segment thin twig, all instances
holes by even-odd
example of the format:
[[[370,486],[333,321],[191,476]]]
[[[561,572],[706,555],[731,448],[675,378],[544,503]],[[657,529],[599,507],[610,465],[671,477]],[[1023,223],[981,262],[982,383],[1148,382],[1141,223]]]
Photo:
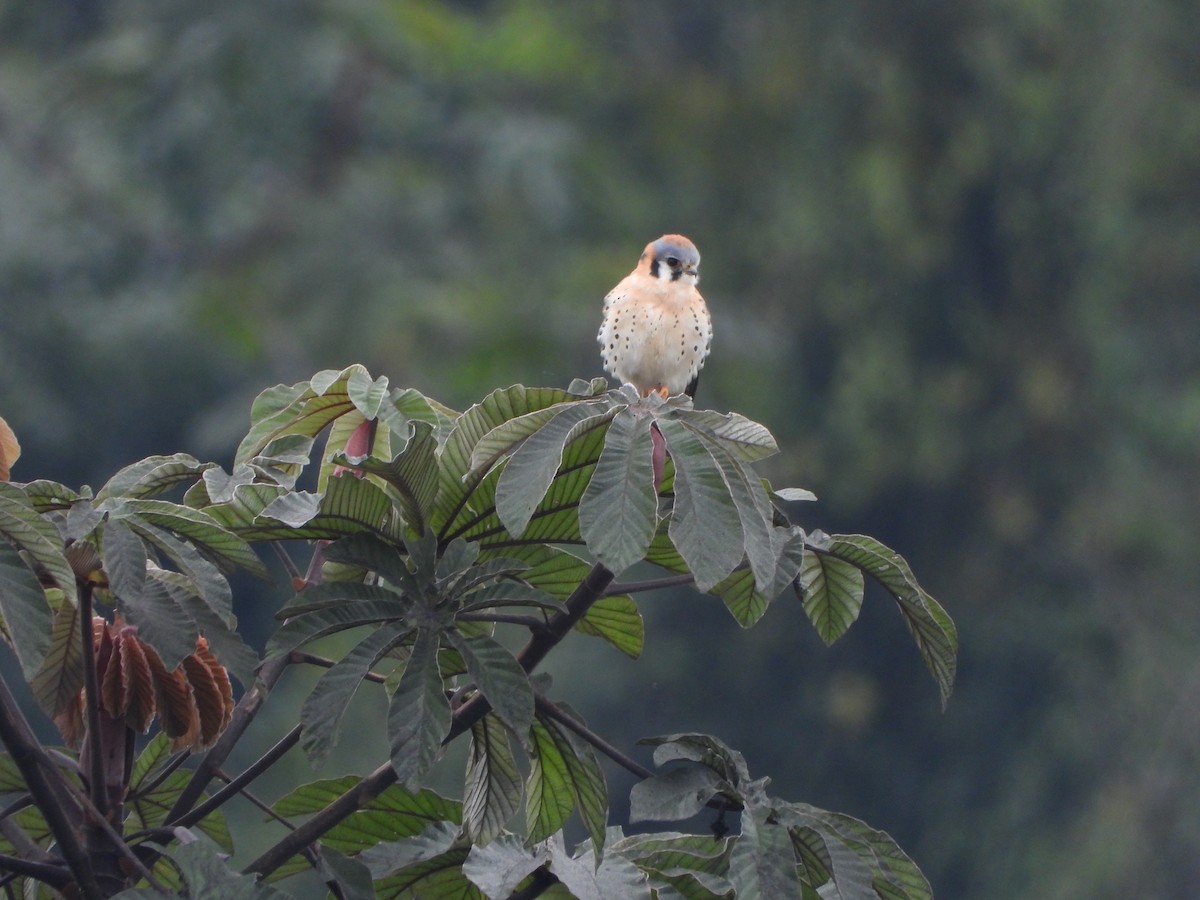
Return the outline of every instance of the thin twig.
[[[622,583],[613,583],[604,592],[604,597],[626,594],[630,594],[650,591],[677,586],[689,585],[694,583],[694,575],[689,573],[634,582]]]
[[[279,814],[266,803],[244,788],[240,788],[237,793],[270,818],[274,819],[289,830],[294,830],[296,826],[285,817]],[[229,777],[222,772],[217,777],[231,787],[235,779]]]
[[[203,803],[176,819],[167,819],[171,825],[188,827],[199,822],[212,811],[218,808],[231,797],[235,795],[269,768],[298,743],[302,728],[297,724],[266,753]],[[214,770],[214,777],[220,777],[220,769]]]
[[[310,664],[325,668],[331,668],[336,665],[336,661],[325,657],[303,651],[292,651],[290,655],[290,662],[298,664]],[[373,672],[369,672],[363,676],[365,680],[377,683],[386,683],[386,676]]]
[[[460,613],[454,617],[458,621],[513,624],[535,630],[546,627],[548,619],[531,616],[511,614],[491,613]]]
[[[540,694],[535,694],[535,704],[537,709],[575,733],[580,737],[627,770],[643,779],[653,777],[654,772],[633,759],[582,723],[565,713],[554,703]]]
[[[295,563],[290,556],[280,545],[279,541],[271,541],[270,545],[276,554],[283,566],[288,576],[290,583],[294,585],[298,584],[302,581],[303,577]]]

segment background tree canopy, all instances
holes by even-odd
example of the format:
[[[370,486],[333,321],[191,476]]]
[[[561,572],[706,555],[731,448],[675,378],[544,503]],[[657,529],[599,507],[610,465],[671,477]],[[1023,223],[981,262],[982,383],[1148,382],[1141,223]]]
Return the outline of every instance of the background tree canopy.
[[[858,815],[893,834],[945,897],[1190,896],[1200,889],[1197,694],[1200,383],[1200,76],[1194,63],[1200,8],[1161,0],[1079,6],[1062,1],[911,3],[527,2],[159,3],[48,0],[0,8],[0,406],[25,449],[12,477],[100,483],[122,465],[154,452],[230,460],[251,398],[265,385],[356,362],[458,405],[511,382],[562,386],[600,370],[594,338],[601,298],[655,235],[682,230],[699,244],[716,337],[701,404],[763,421],[792,452],[763,467],[775,483],[807,485],[821,497],[805,524],[832,532],[861,527],[901,551],[955,618],[962,642],[958,690],[944,715],[900,622],[867,603],[861,628],[825,652],[798,608],[772,607],[777,627],[737,632],[717,602],[685,593],[643,603],[658,672],[598,650],[588,721],[617,737],[631,704],[675,725],[718,731],[783,793]]]

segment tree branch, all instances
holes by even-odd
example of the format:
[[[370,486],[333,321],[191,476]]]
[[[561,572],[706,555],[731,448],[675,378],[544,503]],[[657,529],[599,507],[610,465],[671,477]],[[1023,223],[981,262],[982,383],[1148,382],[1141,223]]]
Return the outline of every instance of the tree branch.
[[[79,586],[79,606],[84,684],[84,708],[87,724],[85,737],[90,763],[84,775],[87,779],[91,802],[103,816],[108,812],[108,800],[105,775],[105,758],[102,739],[100,717],[100,700],[97,678],[92,599],[93,588],[89,582],[81,582]]]
[[[12,872],[16,876],[23,876],[35,879],[60,890],[68,885],[72,880],[71,872],[66,866],[33,861],[0,853],[0,870],[6,870]]]
[[[78,809],[67,810],[62,794],[66,788],[61,775],[49,760],[20,711],[4,679],[0,677],[0,739],[10,753],[58,845],[78,885],[81,895],[89,900],[102,900],[104,895],[96,879],[88,856],[73,825],[81,817]]]

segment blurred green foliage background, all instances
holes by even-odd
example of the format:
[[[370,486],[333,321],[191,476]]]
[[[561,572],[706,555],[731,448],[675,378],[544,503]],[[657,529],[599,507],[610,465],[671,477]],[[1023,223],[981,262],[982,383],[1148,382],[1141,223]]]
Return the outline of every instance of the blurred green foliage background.
[[[920,0],[916,2],[432,0],[212,0],[0,2],[0,409],[25,445],[13,477],[96,484],[140,456],[184,450],[228,464],[258,390],[353,361],[459,408],[510,382],[558,385],[600,373],[595,337],[603,293],[631,268],[646,240],[680,230],[699,244],[716,337],[698,404],[741,412],[771,427],[785,451],[763,469],[775,484],[811,487],[822,500],[799,514],[808,527],[871,533],[901,551],[958,622],[962,643],[959,687],[945,715],[898,616],[872,595],[856,628],[830,651],[822,648],[795,601],[782,597],[759,628],[742,633],[715,600],[685,593],[644,598],[649,653],[635,664],[578,640],[555,663],[558,689],[599,729],[627,746],[644,734],[709,729],[740,749],[777,794],[857,815],[897,837],[945,898],[1195,897],[1200,891],[1200,184],[1200,5],[1172,0]]]

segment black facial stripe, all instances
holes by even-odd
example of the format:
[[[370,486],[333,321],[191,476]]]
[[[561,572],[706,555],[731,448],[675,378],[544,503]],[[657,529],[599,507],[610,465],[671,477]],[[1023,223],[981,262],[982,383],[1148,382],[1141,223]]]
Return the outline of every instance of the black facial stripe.
[[[650,269],[650,273],[653,278],[657,279],[659,276],[659,267],[660,265],[658,260],[654,259],[651,263]]]

